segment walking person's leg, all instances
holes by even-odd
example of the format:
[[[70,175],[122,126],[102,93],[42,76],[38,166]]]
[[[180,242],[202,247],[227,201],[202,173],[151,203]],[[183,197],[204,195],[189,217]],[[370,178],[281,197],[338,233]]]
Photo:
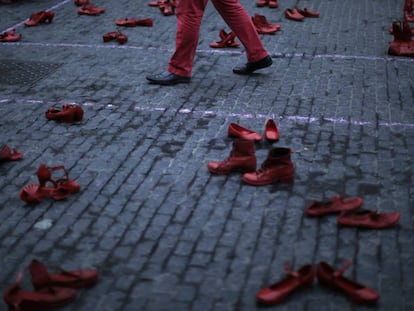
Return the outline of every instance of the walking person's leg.
[[[177,28],[176,33],[176,47],[174,53],[170,59],[168,67],[168,71],[161,74],[148,76],[146,77],[150,82],[160,84],[166,84],[187,83],[190,81],[191,77],[195,54],[198,43],[201,22],[204,12],[208,0],[176,0],[176,7]]]
[[[240,4],[239,0],[212,0],[212,2],[218,12],[240,40],[246,49],[247,63],[241,66],[235,67],[233,71],[240,74],[249,74],[259,69],[271,66],[272,60],[265,49],[261,41],[254,25],[246,9]]]

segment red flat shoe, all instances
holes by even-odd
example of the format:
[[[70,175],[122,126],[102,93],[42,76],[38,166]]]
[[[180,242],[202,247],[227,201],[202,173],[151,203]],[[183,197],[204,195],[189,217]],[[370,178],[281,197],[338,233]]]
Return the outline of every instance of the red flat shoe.
[[[257,302],[268,305],[280,303],[284,300],[291,294],[295,291],[301,289],[312,286],[314,275],[313,269],[311,265],[306,265],[295,271],[290,270],[288,262],[285,266],[287,277],[280,281],[265,288],[264,288],[257,292],[256,296]]]
[[[34,311],[57,308],[63,307],[73,301],[76,297],[76,290],[71,288],[57,287],[47,287],[35,292],[23,290],[20,285],[23,274],[21,271],[17,276],[16,283],[7,289],[4,294],[3,297],[10,311]]]
[[[37,176],[40,184],[31,184],[24,186],[20,192],[20,198],[24,201],[31,203],[40,203],[44,197],[49,197],[56,201],[63,200],[70,196],[72,194],[79,192],[81,187],[80,184],[73,180],[69,179],[68,174],[64,166],[48,167],[42,163],[37,170]],[[52,179],[52,172],[56,171],[59,170],[64,170],[64,177],[57,179]],[[46,186],[50,183],[53,185],[50,187]]]
[[[89,287],[93,285],[97,282],[98,278],[98,273],[95,269],[66,271],[59,268],[61,272],[56,274],[50,274],[47,269],[43,264],[38,261],[34,259],[31,262],[29,266],[29,270],[31,274],[31,278],[33,286],[37,290],[47,287],[55,286],[60,287],[67,287],[76,289],[80,288]]]
[[[269,0],[257,0],[256,5],[258,7],[263,7],[268,5],[269,4]]]
[[[321,216],[329,214],[338,213],[345,211],[355,210],[361,207],[363,200],[362,198],[358,197],[345,198],[344,196],[332,197],[329,201],[321,202],[313,201],[306,207],[305,212],[308,216]]]
[[[89,0],[74,0],[75,5],[78,6],[84,6],[89,4]]]
[[[0,34],[0,42],[16,42],[22,39],[22,34],[20,34],[16,35],[15,32],[16,32],[14,28],[13,30]]]
[[[0,149],[0,162],[13,161],[20,160],[22,157],[23,159],[23,153],[18,152],[16,149],[11,149],[9,146],[5,145],[1,151]]]
[[[151,27],[153,26],[153,22],[152,18],[142,19],[126,18],[122,20],[117,20],[115,21],[116,25],[120,26],[129,27],[144,26]]]
[[[356,211],[342,212],[337,219],[337,223],[342,226],[355,227],[371,229],[381,229],[388,228],[394,225],[399,222],[400,218],[400,213],[396,212],[384,213],[379,213],[375,211],[365,210],[358,210]]]
[[[264,132],[265,139],[271,142],[274,141],[278,141],[279,139],[279,132],[276,123],[273,119],[268,119],[265,123],[265,134]]]
[[[100,8],[93,4],[88,4],[83,6],[78,9],[78,14],[81,15],[89,15],[94,16],[99,15],[105,12],[105,8]]]
[[[298,12],[298,10],[296,8],[290,9],[289,8],[284,11],[284,13],[286,18],[291,20],[298,21],[302,21],[304,18],[304,16]]]
[[[210,47],[215,48],[235,47],[238,47],[240,44],[236,42],[235,41],[236,36],[234,32],[232,30],[230,33],[226,33],[224,29],[222,29],[219,33],[221,40],[217,42],[214,42],[210,43]]]
[[[149,6],[158,7],[161,1],[150,1],[148,4]]]
[[[281,25],[279,24],[272,24],[268,22],[265,16],[257,14],[256,14],[252,17],[252,21],[256,29],[259,34],[273,34],[281,29]]]
[[[343,292],[351,299],[359,303],[364,303],[371,304],[376,302],[380,297],[377,291],[342,276],[345,270],[349,268],[352,263],[351,261],[347,261],[341,268],[335,271],[335,269],[325,262],[320,262],[317,266],[317,277],[320,284]]]
[[[29,20],[24,23],[24,25],[28,27],[37,26],[42,23],[51,23],[54,17],[54,12],[52,11],[40,11],[40,12],[32,14],[29,19]]]
[[[123,44],[127,42],[128,38],[125,34],[121,33],[121,31],[117,30],[117,31],[108,33],[103,35],[103,40],[104,42],[108,42],[113,40],[117,40],[119,44]]]
[[[269,0],[268,6],[270,7],[268,8],[277,8],[278,6],[278,1],[276,0]]]
[[[301,9],[296,8],[296,9],[299,13],[305,17],[316,18],[320,16],[319,12],[313,11],[307,8]]]
[[[55,105],[51,107],[46,111],[45,115],[48,120],[61,121],[59,122],[71,123],[80,122],[82,121],[84,112],[81,106],[72,104],[65,104],[60,107],[59,107]]]
[[[248,140],[260,141],[262,140],[262,136],[258,133],[254,131],[235,123],[230,123],[228,127],[228,136],[232,137],[236,137]]]

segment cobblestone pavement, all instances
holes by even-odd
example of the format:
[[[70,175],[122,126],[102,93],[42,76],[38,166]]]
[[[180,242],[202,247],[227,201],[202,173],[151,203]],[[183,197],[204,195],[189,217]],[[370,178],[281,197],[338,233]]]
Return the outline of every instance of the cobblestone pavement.
[[[256,305],[255,293],[261,288],[282,278],[286,260],[294,267],[326,261],[338,267],[350,258],[354,263],[345,275],[379,291],[381,298],[376,306],[368,307],[353,303],[342,294],[319,286],[316,279],[312,288],[295,293],[284,302],[267,310],[369,310],[402,311],[414,310],[414,228],[413,223],[414,191],[414,59],[387,56],[387,47],[392,38],[388,32],[393,20],[402,18],[403,0],[294,1],[280,0],[278,9],[256,8],[253,0],[241,0],[249,13],[265,15],[270,22],[282,24],[282,30],[274,35],[264,35],[262,39],[274,61],[273,66],[249,77],[235,75],[230,71],[234,65],[245,61],[243,48],[212,50],[208,44],[218,39],[219,30],[227,27],[209,3],[204,19],[191,84],[166,87],[146,84],[145,75],[165,69],[174,46],[175,16],[165,16],[142,0],[96,0],[95,4],[107,10],[101,16],[79,16],[72,0],[20,1],[11,5],[0,5],[0,31],[14,28],[24,36],[20,42],[0,44],[0,141],[25,153],[22,161],[2,163],[0,167],[0,242],[0,289],[4,291],[33,258],[68,269],[93,267],[100,271],[100,281],[95,287],[79,291],[76,301],[60,310],[68,311],[207,310],[262,310]],[[282,137],[275,145],[294,148],[295,181],[293,185],[248,186],[242,183],[240,175],[211,176],[206,167],[207,161],[223,159],[229,155],[232,140],[226,136],[229,122],[236,122],[261,132],[265,119],[275,118]],[[400,224],[387,230],[363,230],[337,227],[335,215],[317,219],[305,217],[304,209],[310,200],[324,200],[340,194],[363,197],[366,209],[401,212]],[[46,201],[30,207],[18,198],[23,185],[37,182],[36,171],[40,163],[66,166],[70,177],[82,184],[81,192],[59,202]],[[81,104],[86,112],[81,125],[68,125],[47,121],[44,114],[48,107],[60,102]],[[121,29],[129,38],[128,44],[102,43],[102,34],[116,30],[114,20],[126,17],[153,18],[155,26]],[[320,11],[321,17],[297,22],[286,20],[283,11],[296,5]],[[22,25],[30,13],[53,8],[56,16],[51,24],[27,28]],[[259,166],[272,145],[263,142],[255,144]],[[30,289],[30,280],[26,272],[23,287]]]

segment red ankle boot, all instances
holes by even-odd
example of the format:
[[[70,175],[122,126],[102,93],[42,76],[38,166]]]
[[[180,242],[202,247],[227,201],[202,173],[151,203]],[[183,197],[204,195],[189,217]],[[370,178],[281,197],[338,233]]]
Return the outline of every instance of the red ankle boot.
[[[270,184],[274,182],[290,183],[293,182],[294,174],[294,168],[293,164],[291,160],[291,150],[288,148],[274,148],[269,151],[268,156],[258,171],[250,173],[244,173],[242,180],[246,183],[252,185],[258,186]]]
[[[222,161],[214,162],[209,162],[207,165],[208,170],[212,173],[221,175],[228,174],[232,172],[251,172],[255,171],[256,167],[256,158],[255,153],[254,142],[247,140],[238,139],[234,140],[232,149],[230,153],[229,157]]]

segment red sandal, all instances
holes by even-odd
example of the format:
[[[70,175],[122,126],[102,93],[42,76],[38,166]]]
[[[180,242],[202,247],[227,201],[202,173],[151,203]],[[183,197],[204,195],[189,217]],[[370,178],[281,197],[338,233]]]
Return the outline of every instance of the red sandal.
[[[84,112],[81,106],[72,104],[65,104],[60,107],[59,107],[55,105],[51,107],[46,111],[45,115],[48,120],[60,121],[62,122],[69,123],[73,123],[82,121],[84,113]]]
[[[234,47],[238,47],[240,44],[237,42],[235,42],[236,34],[232,31],[229,33],[225,32],[225,31],[223,28],[219,33],[221,40],[217,42],[211,42],[209,46],[213,48],[217,48]]]
[[[23,276],[23,272],[20,272],[17,277],[15,284],[8,288],[4,293],[3,297],[10,311],[34,311],[61,307],[73,301],[76,297],[76,290],[71,288],[57,287],[46,287],[37,291],[25,291],[20,286],[21,280]]]
[[[20,198],[24,201],[31,203],[40,203],[44,197],[49,197],[57,201],[66,199],[71,194],[79,192],[81,187],[80,184],[75,181],[68,178],[68,174],[64,166],[48,167],[44,164],[41,164],[37,171],[37,176],[40,184],[31,184],[24,186],[20,192]],[[58,170],[64,170],[64,177],[56,180],[52,179],[51,175],[53,171],[57,171]],[[52,183],[53,187],[46,187],[47,183]]]
[[[43,264],[38,261],[34,259],[30,264],[29,268],[31,275],[33,287],[37,290],[44,288],[53,286],[74,288],[75,289],[87,287],[94,285],[98,279],[98,273],[95,269],[82,270],[66,271],[60,268],[59,267],[60,273],[50,274],[47,269]]]
[[[5,145],[1,151],[0,149],[0,162],[13,161],[19,160],[19,159],[23,158],[23,153],[18,152],[16,149],[11,149],[9,146]]]
[[[0,42],[16,42],[22,39],[22,34],[17,34],[16,36],[16,30],[14,29],[9,31],[8,31],[2,34],[0,34]]]

